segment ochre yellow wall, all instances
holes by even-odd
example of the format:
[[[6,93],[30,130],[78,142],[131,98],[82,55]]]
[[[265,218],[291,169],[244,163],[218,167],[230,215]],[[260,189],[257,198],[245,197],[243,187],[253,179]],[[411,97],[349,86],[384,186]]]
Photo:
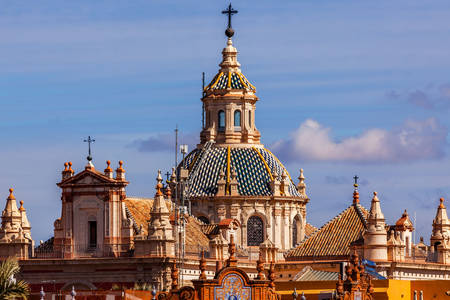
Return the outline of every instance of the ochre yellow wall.
[[[421,289],[423,292],[423,300],[450,300],[450,296],[445,295],[446,291],[450,291],[450,280],[435,280],[431,281],[411,281],[411,295],[413,295],[415,289],[418,293],[418,297]]]
[[[308,300],[316,300],[321,292],[332,292],[336,286],[336,281],[311,281],[309,282],[276,282],[276,286],[277,292],[281,294],[283,299],[292,299],[292,294],[295,287],[300,295],[303,291]],[[375,280],[373,281],[375,293],[374,298],[377,300],[411,300],[411,282],[407,280]],[[447,280],[446,284],[450,284]],[[424,297],[424,299],[429,299]],[[441,282],[441,284],[445,282]],[[448,300],[450,300],[449,296]]]
[[[388,280],[388,288],[386,291],[388,299],[409,300],[413,298],[411,298],[410,289],[411,281],[407,280]],[[377,298],[375,297],[375,299],[379,299]]]

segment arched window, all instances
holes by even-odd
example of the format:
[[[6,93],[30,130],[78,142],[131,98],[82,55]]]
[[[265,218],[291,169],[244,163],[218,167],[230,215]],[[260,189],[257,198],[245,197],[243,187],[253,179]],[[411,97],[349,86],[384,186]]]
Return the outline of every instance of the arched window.
[[[301,217],[298,215],[294,217],[292,225],[292,242],[293,246],[294,246],[298,245],[301,241],[301,237],[302,227]]]
[[[249,128],[252,128],[252,115],[251,111],[248,111]]]
[[[225,113],[222,109],[220,112],[219,110],[218,117],[218,121],[219,129],[221,130],[225,129]]]
[[[210,224],[210,222],[208,218],[204,216],[199,216],[198,219],[204,223],[206,224]]]
[[[240,127],[241,125],[241,111],[239,110],[235,110],[234,115],[234,126],[236,127]]]
[[[257,216],[252,216],[248,219],[247,226],[247,245],[250,246],[259,246],[264,240],[264,227],[263,222],[261,218]]]
[[[297,244],[297,220],[295,219],[294,218],[292,230],[293,238],[293,245],[291,246],[295,247]]]

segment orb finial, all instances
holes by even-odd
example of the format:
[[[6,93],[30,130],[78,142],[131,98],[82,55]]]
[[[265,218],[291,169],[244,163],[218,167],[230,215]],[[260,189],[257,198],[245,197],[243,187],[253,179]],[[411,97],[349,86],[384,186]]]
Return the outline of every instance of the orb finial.
[[[70,171],[73,175],[74,171],[72,168],[72,162],[69,161],[68,163],[69,167],[68,171]]]
[[[161,190],[163,187],[162,181],[161,170],[158,170],[158,174],[156,179],[157,181],[157,183],[155,187],[156,191],[156,196],[160,196],[163,195],[161,191]]]
[[[234,31],[231,24],[232,16],[233,15],[238,13],[238,11],[232,8],[231,2],[227,9],[223,11],[222,10],[222,14],[227,14],[228,16],[228,24],[225,34],[228,38],[230,38],[234,35]]]
[[[16,198],[15,197],[13,194],[14,189],[12,188],[10,188],[9,191],[10,195],[9,193],[8,199],[12,200]]]
[[[439,208],[445,208],[444,202],[444,198],[441,197],[440,199],[440,203]]]

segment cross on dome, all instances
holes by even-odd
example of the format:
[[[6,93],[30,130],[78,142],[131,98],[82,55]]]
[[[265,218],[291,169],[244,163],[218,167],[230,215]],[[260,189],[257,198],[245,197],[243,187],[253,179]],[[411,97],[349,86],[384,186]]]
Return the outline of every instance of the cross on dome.
[[[222,14],[227,14],[228,16],[228,26],[225,32],[226,36],[230,38],[234,35],[234,31],[232,28],[231,23],[232,15],[237,14],[238,12],[237,10],[233,9],[231,3],[230,3],[227,9],[223,11],[222,10]]]

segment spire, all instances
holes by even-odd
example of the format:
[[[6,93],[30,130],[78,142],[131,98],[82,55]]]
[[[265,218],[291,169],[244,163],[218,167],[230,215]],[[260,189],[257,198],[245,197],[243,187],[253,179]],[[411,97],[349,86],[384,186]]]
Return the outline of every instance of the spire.
[[[354,185],[353,200],[353,204],[359,204],[359,197],[358,184],[357,182],[359,178],[356,174],[353,178],[354,179],[354,183],[353,187]]]
[[[369,216],[370,219],[382,220],[386,219],[385,218],[381,210],[380,203],[380,202],[377,196],[377,192],[375,191],[374,190],[373,195],[374,195],[372,199],[370,211]]]
[[[13,256],[20,259],[27,259],[33,244],[31,237],[31,227],[27,218],[25,209],[23,206],[23,200],[19,210],[17,207],[16,199],[13,193],[13,189],[10,188],[5,208],[2,213],[2,223],[0,231],[0,242],[2,245],[2,256]]]
[[[163,180],[161,174],[161,170],[158,170],[158,174],[156,179],[157,181],[157,183],[155,187],[156,191],[155,197],[162,196],[163,194],[161,190],[163,187],[162,182]]]
[[[22,217],[20,212],[17,206],[16,199],[13,193],[13,188],[9,188],[9,195],[6,202],[5,208],[2,213],[2,224],[3,234],[12,236],[14,239],[14,234],[21,230]]]
[[[371,206],[367,220],[367,229],[363,235],[364,239],[364,258],[371,260],[386,260],[388,256],[387,249],[387,234],[385,229],[386,225],[385,222],[385,218],[381,210],[380,202],[377,196],[377,192],[373,192],[373,197],[371,202]]]
[[[434,222],[438,224],[443,223],[447,223],[449,222],[445,205],[444,204],[444,198],[440,198],[440,203],[437,210],[436,217],[435,216]]]
[[[303,169],[300,169],[300,174],[298,178],[299,180],[299,182],[297,186],[297,189],[299,193],[306,196],[306,184],[304,182],[305,178],[304,176]]]
[[[434,246],[440,244],[445,238],[445,233],[446,233],[450,232],[450,221],[447,214],[446,208],[444,204],[444,198],[440,198],[440,203],[437,209],[436,215],[433,221],[432,228],[432,234],[430,240],[430,245]]]
[[[31,234],[30,230],[31,228],[30,222],[29,221],[27,217],[26,210],[23,205],[24,203],[24,201],[20,201],[20,205],[19,209],[21,216],[21,225],[25,233]]]
[[[6,205],[2,215],[5,217],[20,217],[20,213],[17,207],[17,204],[16,199],[13,193],[14,189],[10,187],[9,192],[10,193],[7,199]]]
[[[148,224],[148,234],[146,240],[143,236],[135,238],[135,255],[138,256],[148,255],[163,256],[175,256],[175,243],[173,229],[170,219],[170,212],[167,205],[168,205],[161,190],[163,188],[162,183],[161,171],[158,169],[158,175],[156,179],[157,182],[156,187],[156,192],[150,214],[150,221]]]
[[[151,213],[152,217],[151,220],[153,220],[156,216],[161,217],[161,215],[167,216],[167,220],[169,219],[168,216],[170,212],[169,211],[163,194],[161,190],[163,188],[162,181],[161,172],[162,171],[158,170],[157,183],[155,187],[156,191],[155,197],[154,198],[153,205]]]
[[[161,172],[162,171],[158,170],[158,175],[156,179],[157,180],[155,197],[154,197],[152,209],[150,213],[151,217],[148,226],[148,239],[152,238],[162,240],[168,240],[173,241],[173,232],[172,226],[170,223],[170,212],[168,208],[162,192],[162,181]]]

